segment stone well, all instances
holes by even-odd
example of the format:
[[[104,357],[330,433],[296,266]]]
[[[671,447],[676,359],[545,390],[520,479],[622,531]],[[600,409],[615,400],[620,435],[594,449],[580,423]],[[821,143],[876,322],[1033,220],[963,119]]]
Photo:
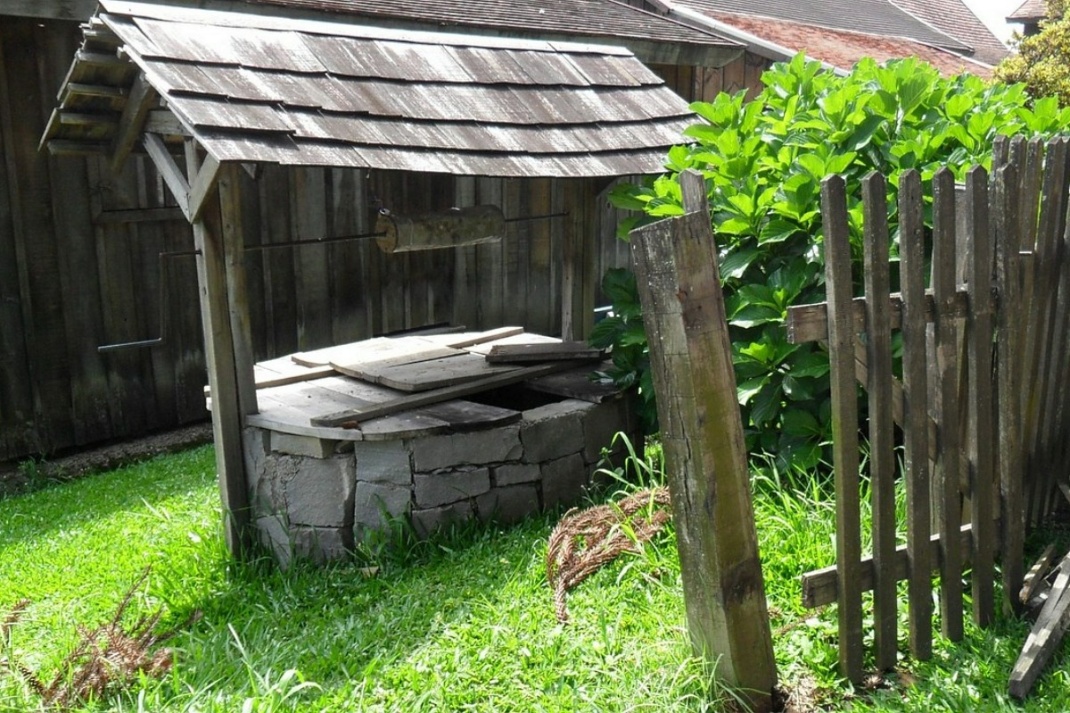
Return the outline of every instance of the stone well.
[[[468,426],[450,427],[429,435],[413,435],[413,429],[385,429],[356,441],[281,432],[268,427],[247,426],[245,435],[251,502],[260,538],[285,568],[294,558],[307,558],[320,563],[344,558],[363,537],[388,525],[391,519],[406,519],[418,535],[425,536],[451,523],[477,518],[485,522],[514,523],[536,512],[579,503],[615,433],[622,431],[634,435],[636,424],[629,401],[616,393],[588,400],[527,392],[520,400],[527,402],[515,409],[502,408],[501,402],[515,398],[516,388],[511,395],[499,396],[496,409],[517,415],[498,418],[499,425],[470,431]]]

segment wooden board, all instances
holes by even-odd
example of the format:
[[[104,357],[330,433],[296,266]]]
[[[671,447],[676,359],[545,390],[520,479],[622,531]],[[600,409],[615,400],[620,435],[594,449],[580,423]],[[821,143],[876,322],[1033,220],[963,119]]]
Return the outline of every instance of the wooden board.
[[[328,365],[333,361],[344,361],[365,354],[390,353],[399,349],[400,345],[413,338],[390,338],[381,337],[348,343],[311,351],[294,353],[290,358],[297,364],[308,366],[321,366]]]
[[[621,389],[613,384],[602,380],[592,380],[591,375],[596,371],[608,368],[610,363],[605,361],[601,364],[585,365],[558,373],[528,381],[524,387],[538,392],[595,403],[599,403],[621,397],[622,393]]]
[[[483,357],[473,354],[462,354],[412,363],[384,363],[353,366],[337,364],[336,368],[343,373],[375,383],[408,392],[427,391],[478,380],[490,376],[507,373],[520,367],[489,364]]]
[[[573,359],[601,359],[604,354],[603,350],[591,347],[584,342],[562,342],[552,343],[499,344],[492,347],[485,357],[486,361],[492,363],[523,363],[540,362]]]
[[[562,342],[557,338],[533,333],[521,332],[521,333],[500,338],[465,347],[465,351],[484,355],[488,354],[494,347],[502,345],[527,344],[554,344]]]
[[[363,408],[358,408],[324,415],[313,419],[311,424],[319,426],[340,426],[350,428],[359,427],[360,422],[386,415],[452,400],[461,397],[568,369],[574,365],[567,362],[560,362],[516,369],[474,381],[416,394],[412,394],[390,402]]]

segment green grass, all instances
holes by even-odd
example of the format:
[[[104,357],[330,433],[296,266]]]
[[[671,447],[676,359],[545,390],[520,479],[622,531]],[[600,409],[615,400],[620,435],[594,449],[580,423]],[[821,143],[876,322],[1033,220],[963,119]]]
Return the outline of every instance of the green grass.
[[[508,529],[469,527],[426,544],[398,542],[356,562],[324,569],[299,566],[283,574],[266,562],[236,566],[222,546],[211,448],[203,448],[0,501],[0,612],[25,596],[34,602],[13,631],[10,650],[19,661],[50,675],[73,642],[75,625],[102,623],[146,566],[153,566],[147,590],[134,604],[139,613],[166,607],[165,623],[176,624],[197,609],[204,617],[172,642],[178,653],[176,668],[162,681],[143,680],[132,690],[86,707],[91,711],[724,711],[724,699],[710,702],[702,664],[691,656],[684,625],[678,561],[671,530],[654,539],[639,555],[627,555],[579,586],[569,598],[570,624],[557,624],[545,575],[545,541],[556,518],[548,516]],[[900,667],[913,684],[855,693],[836,678],[835,608],[809,613],[799,605],[799,573],[832,563],[833,539],[830,492],[824,483],[801,473],[788,477],[765,469],[756,476],[756,509],[781,677],[789,687],[817,686],[820,703],[828,710],[1050,711],[1070,709],[1070,674],[1060,656],[1024,708],[1010,702],[1005,693],[1007,676],[1027,631],[1027,625],[1005,618],[985,632],[968,626],[965,640],[957,645],[938,640],[933,660],[923,664],[904,659]],[[35,699],[17,679],[0,673],[0,711],[33,711]],[[369,563],[380,567],[375,578],[361,574]]]

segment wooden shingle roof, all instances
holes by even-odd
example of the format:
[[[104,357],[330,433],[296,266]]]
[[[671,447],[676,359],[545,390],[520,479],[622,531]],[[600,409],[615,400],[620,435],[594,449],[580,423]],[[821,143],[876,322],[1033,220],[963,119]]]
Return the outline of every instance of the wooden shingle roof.
[[[1038,22],[1046,18],[1047,12],[1046,4],[1044,0],[1025,0],[1018,8],[1007,17],[1008,20],[1021,21]]]
[[[69,80],[81,86],[113,82],[123,91],[140,72],[187,134],[219,161],[372,168],[491,176],[613,176],[660,171],[667,148],[681,140],[681,130],[693,121],[687,105],[625,48],[361,27],[356,25],[104,0],[91,30],[111,33],[125,62],[100,68],[76,58]],[[125,106],[113,96],[107,105],[68,90],[43,140],[67,148],[78,141],[105,148],[114,140]]]

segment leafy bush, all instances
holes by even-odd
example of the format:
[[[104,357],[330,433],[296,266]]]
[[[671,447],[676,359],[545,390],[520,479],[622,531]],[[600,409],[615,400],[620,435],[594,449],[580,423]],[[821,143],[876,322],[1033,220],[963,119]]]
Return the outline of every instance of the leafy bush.
[[[1030,94],[1040,97],[1052,95],[1058,96],[1063,105],[1070,105],[1070,18],[1068,14],[1070,3],[1066,0],[1047,0],[1046,7],[1047,19],[1043,22],[1039,34],[1017,39],[1017,53],[1001,62],[996,71],[997,79],[1007,82],[1024,82]]]
[[[688,168],[701,171],[706,178],[710,208],[717,239],[740,398],[750,449],[775,454],[782,464],[811,467],[817,463],[831,426],[827,356],[817,344],[789,345],[783,325],[788,305],[824,301],[820,181],[830,173],[847,178],[850,225],[857,263],[861,263],[861,178],[874,169],[888,176],[890,231],[898,239],[895,199],[900,172],[915,167],[927,181],[940,166],[948,165],[960,179],[973,164],[991,165],[991,144],[998,134],[1048,135],[1070,123],[1070,113],[1051,98],[1029,103],[1024,87],[990,84],[970,74],[943,79],[933,67],[912,59],[881,65],[865,59],[847,77],[832,74],[801,56],[774,66],[763,75],[764,91],[754,100],[746,103],[744,93],[719,95],[713,103],[695,103],[691,107],[703,120],[684,131],[694,142],[670,149],[666,166],[669,172],[643,186],[621,185],[610,196],[616,206],[644,212],[622,226],[622,236],[641,223],[683,214],[678,174]],[[615,270],[606,276],[606,292],[614,302],[614,316],[597,324],[591,342],[603,346],[613,345],[614,367],[609,375],[619,383],[639,386],[652,428],[654,407],[639,305],[633,278]]]

